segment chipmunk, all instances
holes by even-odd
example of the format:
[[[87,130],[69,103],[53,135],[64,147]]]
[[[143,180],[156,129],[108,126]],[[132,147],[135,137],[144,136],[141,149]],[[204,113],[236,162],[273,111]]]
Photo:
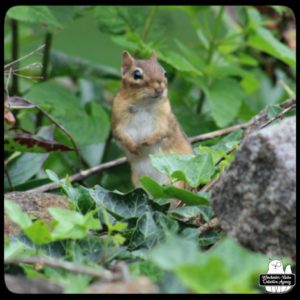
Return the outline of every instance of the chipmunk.
[[[191,145],[172,112],[168,96],[167,80],[165,71],[158,61],[155,52],[151,55],[150,59],[143,60],[135,59],[126,51],[124,51],[121,71],[122,73],[122,86],[118,93],[114,99],[112,109],[112,129],[113,135],[125,152],[131,167],[132,173],[132,181],[135,187],[140,187],[139,178],[143,176],[149,176],[161,184],[169,183],[169,178],[155,169],[151,164],[149,154],[163,153],[194,154]],[[177,186],[184,187],[183,182],[177,182]]]

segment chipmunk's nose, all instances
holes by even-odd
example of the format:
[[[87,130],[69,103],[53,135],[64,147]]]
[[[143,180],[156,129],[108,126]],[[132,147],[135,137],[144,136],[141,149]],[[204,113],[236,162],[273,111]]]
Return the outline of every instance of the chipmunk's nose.
[[[154,84],[154,89],[157,94],[162,94],[165,88],[165,85],[162,80],[157,80]]]

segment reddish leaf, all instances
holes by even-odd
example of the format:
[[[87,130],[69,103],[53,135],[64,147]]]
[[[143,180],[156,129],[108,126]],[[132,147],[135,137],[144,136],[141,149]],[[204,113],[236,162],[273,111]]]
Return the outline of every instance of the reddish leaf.
[[[55,141],[49,140],[33,135],[29,133],[11,132],[5,133],[4,144],[5,151],[35,152],[41,153],[45,152],[58,151],[70,151],[74,149],[66,145],[59,143]]]
[[[6,102],[8,105],[10,109],[26,109],[35,108],[36,106],[23,98],[16,96],[13,96],[6,98]]]

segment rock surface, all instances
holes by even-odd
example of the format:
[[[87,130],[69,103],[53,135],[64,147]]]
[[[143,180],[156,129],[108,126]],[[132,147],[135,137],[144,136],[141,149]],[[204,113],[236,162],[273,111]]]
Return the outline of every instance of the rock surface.
[[[212,191],[212,207],[224,231],[231,236],[235,237],[241,244],[253,250],[272,255],[287,256],[295,258],[296,250],[296,120],[294,116],[285,119],[278,124],[271,125],[259,131],[252,133],[244,140],[231,165],[221,176],[220,180],[216,183]]]
[[[35,217],[40,218],[46,221],[50,221],[52,216],[48,213],[47,209],[51,207],[69,208],[70,206],[68,199],[65,196],[48,193],[26,192],[12,192],[4,194],[4,199],[14,201],[21,206],[22,210],[30,215]],[[10,221],[6,215],[4,217],[4,230],[5,234],[11,235],[15,235],[20,233],[19,227]]]

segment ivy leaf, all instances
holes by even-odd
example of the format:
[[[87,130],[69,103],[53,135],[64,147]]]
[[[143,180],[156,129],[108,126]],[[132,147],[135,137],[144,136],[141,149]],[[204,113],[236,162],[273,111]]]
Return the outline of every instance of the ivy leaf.
[[[19,241],[12,241],[8,244],[10,245],[5,245],[4,252],[4,260],[12,260],[19,257],[26,256],[34,255],[36,252],[35,250],[29,247],[28,247],[23,243]]]
[[[32,224],[31,218],[27,215],[29,214],[24,213],[22,209],[18,204],[13,201],[9,200],[5,200],[4,202],[5,212],[11,221],[17,224],[20,228],[24,229],[31,226]]]
[[[209,206],[193,205],[195,206],[185,206],[176,208],[169,211],[169,213],[175,218],[184,221],[186,221],[201,214],[204,217],[205,221],[209,221],[213,214],[212,210]]]
[[[26,235],[34,244],[39,245],[47,244],[51,242],[52,238],[51,233],[49,229],[49,226],[45,221],[41,220],[36,220],[30,227],[24,228],[24,232]]]
[[[163,236],[163,234],[154,220],[153,215],[149,212],[147,212],[141,216],[137,221],[136,226],[136,228],[131,238],[130,245],[131,248],[134,249],[138,247],[143,247],[141,246],[148,248],[148,249],[154,247],[157,243]]]
[[[92,189],[89,189],[89,193],[94,200],[97,207],[103,207],[113,216],[118,219],[123,219],[138,218],[150,209],[149,204],[149,199],[145,191],[141,189],[137,189],[129,193],[125,194],[114,192],[108,191],[100,186],[96,186]]]
[[[150,155],[151,162],[154,167],[159,171],[164,174],[174,179],[182,180],[188,183],[192,187],[196,187],[203,183],[207,183],[211,178],[214,172],[214,167],[212,158],[209,153],[201,153],[195,156],[191,155],[179,155],[174,153],[166,154],[161,153],[154,155]]]
[[[137,247],[141,248],[141,247],[149,249],[153,248],[155,245],[165,237],[166,233],[176,233],[179,228],[178,222],[160,212],[156,212],[152,213],[153,212],[147,212],[140,217],[137,221],[135,229],[131,237],[129,247],[132,249],[136,249]]]
[[[92,229],[96,230],[101,228],[99,220],[94,218],[95,211],[91,211],[85,215],[82,215],[78,212],[65,209],[61,208],[49,208],[48,210],[49,212],[57,223],[52,233],[52,237],[54,240],[67,239],[80,239],[84,238],[87,234],[88,230]]]
[[[165,241],[161,243],[151,250],[149,256],[150,260],[162,269],[170,271],[174,270],[178,265],[197,262],[198,258],[198,246],[196,240],[191,240],[175,235],[168,235]]]

